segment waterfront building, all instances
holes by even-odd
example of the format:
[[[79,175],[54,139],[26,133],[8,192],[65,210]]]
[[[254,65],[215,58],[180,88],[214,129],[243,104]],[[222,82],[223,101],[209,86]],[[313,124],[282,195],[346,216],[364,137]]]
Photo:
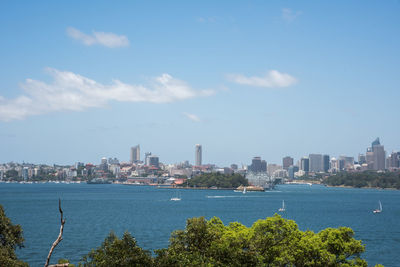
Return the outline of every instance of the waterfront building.
[[[28,181],[29,173],[29,168],[27,167],[23,167],[22,172],[22,177],[24,181]]]
[[[302,157],[300,160],[300,169],[306,173],[310,172],[309,171],[309,158],[307,157]]]
[[[291,165],[293,166],[289,166],[288,171],[288,175],[290,179],[294,179],[295,177],[295,173],[299,171],[299,167],[297,166]]]
[[[252,163],[249,167],[249,171],[254,172],[266,172],[267,170],[267,162],[265,160],[261,160],[261,157],[255,157],[252,159]]]
[[[322,154],[310,154],[309,157],[309,171],[312,172],[322,172],[323,170],[323,159]]]
[[[198,144],[196,144],[195,149],[195,166],[201,166],[202,164],[202,145]]]
[[[138,146],[131,147],[130,156],[130,162],[132,163],[136,163],[140,161],[140,145],[136,145]]]
[[[267,167],[267,172],[269,176],[273,177],[275,172],[282,169],[282,166],[277,164],[268,164]]]
[[[251,172],[251,171],[246,174],[246,178],[251,185],[263,187],[265,188],[266,187],[273,182],[273,179],[265,172]]]
[[[283,168],[283,169],[288,170],[289,167],[293,165],[294,165],[294,159],[292,157],[288,156],[287,156],[282,159],[283,166],[282,164]]]

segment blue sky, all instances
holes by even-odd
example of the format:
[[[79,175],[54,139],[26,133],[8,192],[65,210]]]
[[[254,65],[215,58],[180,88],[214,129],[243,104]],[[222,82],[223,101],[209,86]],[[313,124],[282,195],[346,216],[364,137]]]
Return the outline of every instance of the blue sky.
[[[162,162],[173,163],[188,160],[193,163],[195,143],[203,144],[203,162],[221,165],[250,163],[252,156],[261,156],[270,163],[280,163],[283,156],[290,155],[296,159],[310,153],[357,156],[378,136],[387,151],[400,150],[399,132],[400,74],[400,1],[120,1],[1,1],[0,7],[0,162],[21,162],[71,164],[77,161],[98,163],[103,156],[129,160],[129,147],[140,144],[143,153],[147,150],[159,156]]]

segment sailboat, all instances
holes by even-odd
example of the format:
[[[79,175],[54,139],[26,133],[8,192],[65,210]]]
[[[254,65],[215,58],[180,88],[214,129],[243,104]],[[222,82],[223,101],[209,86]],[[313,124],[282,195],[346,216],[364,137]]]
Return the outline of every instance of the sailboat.
[[[247,190],[245,186],[242,193],[245,194],[247,193]]]
[[[379,203],[379,208],[374,210],[373,209],[373,213],[381,213],[382,211],[382,205],[380,200]]]
[[[180,201],[181,200],[180,193],[179,195],[177,190],[174,197],[173,195],[173,197],[169,200],[174,201]]]
[[[279,209],[280,213],[281,212],[285,211],[285,204],[283,199],[282,203],[282,207],[280,208]]]

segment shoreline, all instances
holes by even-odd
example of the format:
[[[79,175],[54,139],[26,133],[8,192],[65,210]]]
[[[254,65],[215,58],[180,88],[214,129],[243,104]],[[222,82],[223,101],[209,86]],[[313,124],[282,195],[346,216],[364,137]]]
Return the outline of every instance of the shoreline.
[[[394,188],[388,188],[372,187],[358,187],[342,185],[332,185],[322,184],[320,185],[325,185],[326,187],[341,188],[345,188],[362,189],[367,189],[384,190],[389,190],[396,191],[400,190],[400,189]]]

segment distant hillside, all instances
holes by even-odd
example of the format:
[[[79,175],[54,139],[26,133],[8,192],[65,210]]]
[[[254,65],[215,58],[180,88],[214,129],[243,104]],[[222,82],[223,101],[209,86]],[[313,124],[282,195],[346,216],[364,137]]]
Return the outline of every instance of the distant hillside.
[[[388,172],[380,173],[372,171],[367,171],[363,172],[352,173],[346,172],[342,172],[326,178],[323,182],[324,184],[332,186],[349,186],[359,188],[365,187],[378,188],[393,188],[400,189],[400,172]]]

